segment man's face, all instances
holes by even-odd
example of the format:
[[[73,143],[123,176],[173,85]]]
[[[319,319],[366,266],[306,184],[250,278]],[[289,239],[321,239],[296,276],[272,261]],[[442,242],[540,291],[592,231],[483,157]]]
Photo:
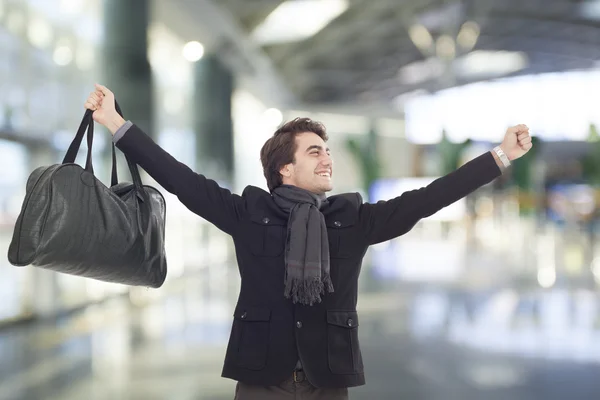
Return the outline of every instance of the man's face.
[[[296,135],[295,139],[296,143],[296,151],[294,155],[294,162],[283,167],[280,171],[283,178],[283,183],[296,186],[317,194],[322,194],[332,190],[332,173],[333,161],[330,155],[330,152],[324,140],[316,134],[311,132],[307,132]]]

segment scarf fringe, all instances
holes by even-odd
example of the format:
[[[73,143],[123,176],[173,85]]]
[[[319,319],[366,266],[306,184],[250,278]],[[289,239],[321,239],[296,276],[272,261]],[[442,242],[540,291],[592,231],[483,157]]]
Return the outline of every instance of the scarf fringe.
[[[298,303],[311,306],[322,301],[321,296],[325,294],[325,290],[328,293],[333,293],[334,291],[333,285],[329,274],[325,274],[321,277],[316,277],[306,280],[299,278],[285,279],[285,287],[284,294],[286,298],[291,298],[294,304]]]

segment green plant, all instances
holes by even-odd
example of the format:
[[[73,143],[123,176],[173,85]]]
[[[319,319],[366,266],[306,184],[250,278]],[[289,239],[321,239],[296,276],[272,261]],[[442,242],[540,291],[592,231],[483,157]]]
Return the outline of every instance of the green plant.
[[[533,146],[529,152],[519,159],[512,162],[512,175],[514,184],[521,190],[527,192],[534,190],[533,185],[533,168],[541,147],[542,145],[540,139],[532,135],[532,144]]]
[[[582,174],[584,179],[589,183],[600,187],[600,135],[595,125],[590,123],[589,133],[587,141],[589,142],[589,152],[580,160],[582,168]]]
[[[441,163],[440,167],[442,176],[451,173],[459,167],[460,158],[464,149],[471,144],[471,140],[468,139],[461,143],[453,143],[449,141],[445,129],[442,133],[442,140],[436,145],[436,149],[441,159]]]
[[[364,193],[368,193],[372,183],[380,177],[381,167],[378,157],[377,150],[378,135],[375,129],[371,128],[366,138],[362,140],[358,140],[352,137],[347,139],[346,146],[349,151],[353,156],[359,167],[361,172],[361,176],[362,186]]]

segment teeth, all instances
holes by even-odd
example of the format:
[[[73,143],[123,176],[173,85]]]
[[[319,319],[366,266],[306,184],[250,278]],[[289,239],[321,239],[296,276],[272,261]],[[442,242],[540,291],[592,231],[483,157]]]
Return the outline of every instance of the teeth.
[[[325,177],[330,177],[330,174],[328,173],[321,173],[317,175]]]

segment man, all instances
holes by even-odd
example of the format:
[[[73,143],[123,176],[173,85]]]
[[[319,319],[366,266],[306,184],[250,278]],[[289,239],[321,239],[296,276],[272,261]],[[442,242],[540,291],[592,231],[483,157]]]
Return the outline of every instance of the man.
[[[113,92],[98,84],[84,106],[93,112],[94,120],[110,129],[117,146],[193,212],[215,225],[233,238],[241,277],[241,289],[233,317],[233,324],[221,376],[237,380],[235,400],[348,399],[348,388],[365,384],[362,358],[358,340],[357,285],[362,260],[368,246],[404,235],[420,220],[451,204],[498,177],[511,161],[524,155],[532,146],[528,128],[522,124],[508,129],[500,146],[423,188],[407,192],[396,198],[375,204],[363,203],[359,194],[355,193],[326,197],[325,193],[332,190],[333,163],[324,126],[303,117],[284,124],[263,146],[260,156],[270,193],[248,185],[240,196],[218,186],[216,182],[194,172],[168,154],[136,126],[120,117],[115,110]]]

